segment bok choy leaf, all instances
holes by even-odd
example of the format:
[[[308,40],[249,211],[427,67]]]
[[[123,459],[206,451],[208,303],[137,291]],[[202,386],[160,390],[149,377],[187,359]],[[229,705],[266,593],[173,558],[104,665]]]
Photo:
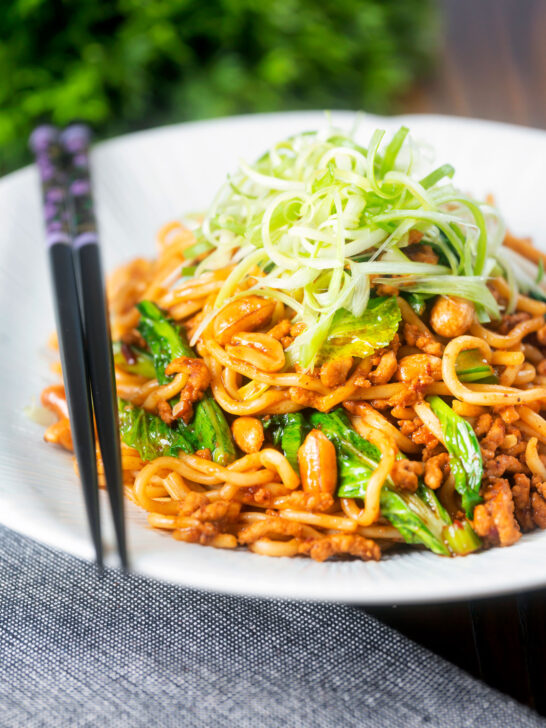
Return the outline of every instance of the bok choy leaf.
[[[476,505],[482,502],[479,492],[483,475],[483,464],[480,447],[475,433],[471,426],[438,396],[428,396],[427,400],[440,422],[446,446],[450,456],[450,467],[455,480],[455,489],[461,496],[463,508],[469,518],[473,518],[473,512]]]

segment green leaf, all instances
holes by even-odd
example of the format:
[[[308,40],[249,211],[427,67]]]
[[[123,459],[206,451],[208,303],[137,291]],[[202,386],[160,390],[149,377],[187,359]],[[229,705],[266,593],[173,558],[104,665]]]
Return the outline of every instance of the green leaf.
[[[450,456],[450,467],[455,480],[455,489],[461,495],[462,505],[469,518],[472,518],[474,509],[477,504],[482,502],[479,492],[483,475],[483,465],[480,447],[473,428],[438,396],[431,396],[426,398],[433,411],[440,421],[446,446]]]
[[[343,409],[339,408],[329,413],[323,413],[315,411],[308,417],[312,426],[322,431],[334,444],[340,454],[355,458],[369,466],[374,467],[381,457],[381,453],[377,447],[359,435],[352,427],[348,417]]]
[[[442,529],[450,520],[445,511],[436,500],[437,505],[435,509],[430,505],[435,503],[428,498],[431,491],[422,485],[418,493],[398,492],[384,486],[381,492],[380,503],[381,513],[401,534],[407,543],[424,545],[435,553],[449,556],[449,551],[442,538]],[[338,496],[348,498],[365,498],[367,488],[373,468],[350,456],[342,455],[338,460]]]
[[[162,456],[177,456],[179,452],[191,453],[200,446],[191,430],[180,420],[173,429],[158,416],[148,412],[123,400],[118,401],[119,412],[120,434],[124,443],[138,450],[140,456],[143,460],[150,461]]]
[[[185,356],[190,357],[194,356],[193,352],[183,337],[175,323],[168,318],[159,308],[156,304],[150,301],[143,301],[137,304],[137,308],[141,314],[141,318],[137,328],[147,344],[152,355],[157,379],[160,384],[165,384],[172,379],[165,374],[165,369],[174,359]]]
[[[451,550],[458,555],[465,555],[477,550],[481,547],[482,543],[480,539],[474,531],[468,521],[463,521],[456,520],[452,524],[445,527],[443,531],[443,537]]]
[[[133,345],[127,348],[119,341],[112,343],[115,364],[124,371],[150,379],[154,379],[156,375],[153,359],[149,353]],[[127,358],[126,354],[130,355]]]
[[[302,444],[310,428],[301,412],[274,415],[263,421],[263,424],[266,429],[270,428],[274,444],[279,445],[282,449],[284,454],[296,472],[299,472],[298,457],[298,451]]]
[[[498,378],[492,368],[477,349],[463,351],[458,355],[456,365],[456,371],[460,380],[464,382],[471,382],[480,381],[486,383],[498,383]]]
[[[319,351],[317,364],[326,360],[349,356],[354,356],[364,358],[370,355],[377,349],[387,346],[395,336],[401,319],[401,313],[395,297],[379,297],[370,300],[367,308],[361,316],[355,317],[345,309],[339,309],[334,315],[327,338]]]

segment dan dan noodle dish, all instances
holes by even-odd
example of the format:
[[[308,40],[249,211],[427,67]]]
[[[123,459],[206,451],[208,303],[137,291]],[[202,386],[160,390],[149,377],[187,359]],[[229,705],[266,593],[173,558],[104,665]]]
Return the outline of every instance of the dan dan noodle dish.
[[[126,496],[146,511],[149,523],[183,541],[224,548],[243,547],[268,556],[307,556],[320,561],[342,554],[374,561],[391,546],[405,542],[444,556],[464,555],[482,548],[513,545],[524,532],[546,527],[546,421],[540,413],[546,406],[546,292],[542,283],[544,257],[529,240],[512,237],[491,201],[476,201],[452,185],[453,169],[448,163],[427,172],[421,148],[402,127],[390,140],[378,129],[364,148],[351,135],[331,128],[324,131],[300,134],[276,144],[252,165],[243,162],[219,191],[206,214],[166,224],[158,233],[159,252],[155,260],[135,259],[113,273],[109,286]],[[59,420],[46,431],[45,440],[71,448],[70,427],[62,385],[45,389],[42,403],[57,413]]]

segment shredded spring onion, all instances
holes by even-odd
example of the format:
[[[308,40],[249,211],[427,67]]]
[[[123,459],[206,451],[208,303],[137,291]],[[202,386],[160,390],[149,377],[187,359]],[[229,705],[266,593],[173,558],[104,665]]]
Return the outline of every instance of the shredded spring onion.
[[[217,296],[214,312],[233,299],[242,280],[252,278],[245,294],[271,295],[295,309],[295,321],[303,322],[307,329],[290,346],[289,357],[306,369],[313,366],[337,310],[344,307],[357,321],[369,303],[370,277],[405,291],[423,294],[446,294],[462,296],[476,303],[481,320],[499,317],[498,305],[486,285],[490,273],[498,264],[496,259],[505,228],[496,210],[461,193],[450,183],[455,169],[446,163],[422,177],[420,150],[404,126],[384,145],[384,130],[374,131],[367,149],[357,144],[353,136],[336,129],[298,134],[273,146],[253,165],[243,162],[221,189],[198,231],[198,239],[212,247],[212,253],[199,264],[197,272],[236,264]],[[414,241],[430,244],[439,258],[438,264],[414,261],[402,252]]]

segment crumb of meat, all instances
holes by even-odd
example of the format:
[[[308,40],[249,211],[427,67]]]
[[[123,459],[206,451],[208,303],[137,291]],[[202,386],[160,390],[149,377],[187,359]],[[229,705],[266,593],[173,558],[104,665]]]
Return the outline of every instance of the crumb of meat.
[[[519,420],[519,414],[514,406],[509,406],[507,407],[501,407],[496,410],[501,418],[505,424],[510,425]]]
[[[443,355],[444,348],[442,344],[434,339],[431,335],[425,334],[416,326],[412,324],[404,323],[403,331],[405,340],[408,345],[416,347],[425,353],[440,357]]]
[[[290,330],[292,325],[289,319],[282,319],[267,332],[274,338],[282,341],[282,338],[287,336],[290,332]]]
[[[514,514],[514,503],[508,480],[499,477],[486,487],[483,494],[485,502],[476,506],[474,513],[473,526],[475,531],[484,541],[485,545],[496,546],[509,546],[518,541],[522,534]]]
[[[212,454],[210,449],[208,448],[201,448],[203,449],[196,450],[194,454],[198,457],[199,457],[208,461],[212,461]]]
[[[505,424],[500,417],[496,417],[492,422],[490,420],[482,421],[482,418],[486,416],[481,414],[477,424],[476,432],[479,437],[484,425],[488,425],[483,438],[480,442],[480,445],[484,460],[492,459],[496,451],[501,445],[504,439],[506,432]]]
[[[537,483],[535,486],[537,490],[531,494],[531,502],[532,514],[534,522],[539,528],[544,529],[546,528],[546,483]]]
[[[512,456],[504,454],[500,454],[491,459],[485,460],[485,477],[489,479],[494,479],[501,478],[506,473],[522,473],[525,469],[522,463],[516,458]]]
[[[531,509],[531,483],[530,479],[526,474],[518,473],[514,475],[514,484],[512,488],[512,494],[514,502],[515,514],[517,520],[521,528],[524,532],[534,529],[534,524]]]
[[[409,460],[399,460],[395,462],[390,474],[395,486],[400,489],[412,492],[416,492],[419,482],[419,477],[423,474],[424,468],[423,463]]]
[[[300,546],[300,553],[308,555],[315,560],[321,562],[333,556],[343,554],[348,554],[359,558],[366,561],[371,560],[379,561],[381,554],[379,546],[373,541],[362,536],[353,534],[335,534],[330,536],[303,542]]]
[[[450,473],[449,455],[446,451],[437,455],[430,457],[425,463],[425,471],[424,480],[426,485],[433,490],[438,489],[443,483]]]
[[[238,536],[239,543],[244,544],[250,544],[261,538],[273,536],[302,538],[305,530],[301,524],[280,517],[276,515],[272,515],[266,519],[254,522],[240,530]]]
[[[480,437],[488,433],[491,428],[493,421],[493,417],[488,413],[483,414],[479,416],[474,427],[475,432],[478,437]]]
[[[501,320],[500,324],[498,328],[498,333],[505,335],[507,334],[518,324],[528,320],[531,318],[531,314],[524,312],[516,312],[518,313],[504,315]]]
[[[157,412],[159,416],[167,425],[171,425],[175,418],[174,418],[172,414],[172,410],[170,404],[165,400],[160,400],[157,405]]]
[[[173,407],[172,414],[174,418],[182,418],[186,425],[190,420],[193,413],[193,404],[202,398],[211,381],[211,375],[206,364],[201,358],[180,357],[173,360],[165,369],[165,374],[169,376],[180,373],[185,374],[186,378],[185,384],[179,394],[179,402]]]
[[[285,496],[284,502],[284,506],[297,510],[305,510],[310,511],[325,512],[331,509],[334,504],[334,498],[331,494],[324,492],[314,493],[298,491]]]
[[[391,350],[389,350],[380,357],[379,361],[373,370],[369,373],[368,378],[373,385],[383,384],[389,382],[396,372],[398,365],[395,353]]]
[[[415,244],[411,244],[404,249],[404,253],[413,261],[427,263],[434,265],[438,263],[439,258],[430,245],[420,244],[418,240],[411,240],[411,233],[410,235],[410,242]],[[416,231],[411,231],[420,234],[422,239],[423,234]]]

